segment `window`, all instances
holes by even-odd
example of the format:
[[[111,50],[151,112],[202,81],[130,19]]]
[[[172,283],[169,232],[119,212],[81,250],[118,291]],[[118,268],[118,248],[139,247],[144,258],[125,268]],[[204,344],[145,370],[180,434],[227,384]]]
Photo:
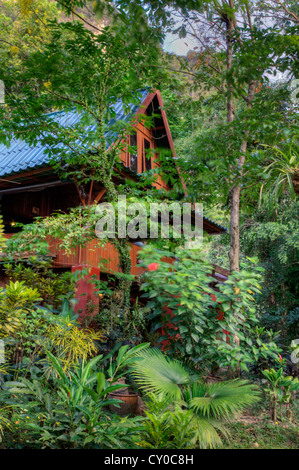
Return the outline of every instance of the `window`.
[[[135,133],[134,135],[130,136],[130,146],[135,148],[134,151],[134,153],[130,153],[129,156],[129,166],[131,169],[131,170],[136,172],[136,174],[138,170],[137,165],[137,137]]]
[[[148,171],[152,169],[152,145],[150,139],[145,137],[143,133],[139,132],[139,133],[134,134],[129,137],[129,149],[127,153],[127,166],[133,171],[137,173]]]
[[[143,154],[142,171],[146,171],[151,170],[152,166],[151,161],[151,151],[150,153],[151,146],[150,141],[144,138],[144,150]]]

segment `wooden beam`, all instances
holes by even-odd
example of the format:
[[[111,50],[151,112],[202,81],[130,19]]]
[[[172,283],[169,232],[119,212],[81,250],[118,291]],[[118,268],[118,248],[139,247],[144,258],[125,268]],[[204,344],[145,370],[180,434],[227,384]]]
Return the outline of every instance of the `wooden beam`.
[[[224,276],[228,277],[230,275],[230,271],[215,264],[211,265],[213,266],[215,273],[218,273]]]
[[[17,179],[17,180],[41,173],[46,172],[44,171],[54,170],[50,167],[46,167],[42,168],[25,172],[21,173],[18,173],[1,179],[2,182],[9,182],[12,180]]]
[[[98,203],[104,195],[106,192],[106,188],[102,188],[100,192],[99,192],[94,200],[94,203]]]

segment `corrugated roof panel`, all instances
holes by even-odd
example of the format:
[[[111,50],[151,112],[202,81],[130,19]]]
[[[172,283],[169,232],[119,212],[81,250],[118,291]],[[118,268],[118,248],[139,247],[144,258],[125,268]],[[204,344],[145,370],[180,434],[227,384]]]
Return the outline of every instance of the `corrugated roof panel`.
[[[218,223],[217,223],[214,221],[205,216],[204,215],[204,219],[214,225],[217,226],[224,231],[226,232],[229,230],[225,227],[224,227]]]
[[[38,143],[35,147],[31,146],[24,141],[13,139],[8,148],[5,144],[0,144],[0,177],[11,174],[42,166],[46,166],[49,162],[49,156],[45,153],[46,147]],[[136,113],[150,91],[144,89],[141,93],[142,97],[139,105],[130,105],[131,112],[128,114],[124,114],[122,101],[119,99],[113,107],[116,115],[107,125],[111,125],[119,120],[127,119]],[[62,111],[61,111],[48,114],[49,117],[57,118],[60,125],[67,127],[74,125],[79,121],[80,115],[75,111],[68,112]],[[107,138],[114,135],[108,130],[106,133]],[[88,127],[91,129],[95,128],[95,125]]]

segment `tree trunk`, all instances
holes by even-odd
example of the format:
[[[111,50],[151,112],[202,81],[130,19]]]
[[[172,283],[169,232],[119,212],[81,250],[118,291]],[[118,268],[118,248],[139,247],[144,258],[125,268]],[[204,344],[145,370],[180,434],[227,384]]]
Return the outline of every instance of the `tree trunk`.
[[[228,75],[232,69],[233,61],[233,57],[232,40],[234,29],[234,25],[232,20],[227,16],[226,27],[226,34],[227,56],[227,69]],[[228,81],[227,86],[228,91],[227,104],[227,122],[233,122],[235,114],[235,109],[233,99],[233,88],[232,84]]]
[[[229,255],[230,265],[230,270],[239,270],[239,211],[240,189],[240,185],[234,185],[230,191],[230,214],[231,218],[230,225],[230,251]],[[233,37],[234,27],[233,20],[227,16],[226,23],[226,32],[227,54],[227,69],[228,75],[231,71],[233,62],[232,35]],[[235,113],[233,98],[233,87],[228,80],[227,87],[228,92],[227,99],[227,122],[229,123],[233,122]],[[233,172],[233,167],[231,167],[231,171]]]
[[[239,184],[233,186],[230,193],[230,250],[229,254],[230,268],[231,271],[238,271],[239,269],[240,242],[239,235],[239,219],[240,201],[241,185]]]
[[[230,269],[232,271],[239,271],[240,245],[240,206],[241,186],[243,170],[244,165],[248,139],[248,132],[245,132],[245,139],[243,139],[240,150],[240,156],[236,165],[232,166],[232,175],[235,175],[235,179],[237,178],[230,190],[230,249],[229,253]],[[233,86],[229,80],[229,76],[232,71],[233,63],[233,37],[235,25],[234,18],[227,15],[226,18],[226,33],[227,55],[227,67],[228,79],[227,88],[228,92],[227,99],[227,122],[229,123],[233,122],[235,115],[235,110],[233,98]],[[249,110],[251,108],[255,90],[255,83],[252,79],[249,84],[247,98],[247,106]],[[239,346],[240,342],[238,335],[234,335],[234,343]],[[234,9],[234,4],[233,0],[230,0],[230,7]],[[236,370],[236,375],[239,375],[240,371],[239,366]],[[231,372],[229,367],[229,373]]]
[[[236,177],[232,180],[233,184],[230,190],[230,214],[231,218],[230,225],[230,250],[229,254],[230,268],[231,271],[239,271],[240,243],[239,215],[242,177],[248,138],[248,132],[245,132],[245,137],[241,145],[240,152],[240,157],[234,166],[231,167],[232,173]],[[233,98],[233,85],[230,81],[230,74],[232,73],[233,63],[233,37],[235,29],[237,26],[234,10],[235,10],[235,4],[234,0],[229,0],[229,6],[231,10],[231,15],[226,14],[225,20],[226,26],[227,67],[227,76],[228,74],[227,88],[228,92],[227,97],[227,122],[230,123],[234,121],[235,115],[235,110]],[[255,81],[250,79],[246,100],[248,109],[251,109],[255,91]],[[247,7],[247,14],[251,28],[251,19],[249,10]],[[233,181],[237,178],[237,184]]]
[[[239,271],[240,243],[240,229],[239,224],[240,202],[241,190],[243,171],[248,143],[249,130],[245,130],[245,136],[241,145],[240,152],[240,156],[235,169],[234,170],[238,182],[233,185],[230,191],[230,213],[231,217],[230,226],[230,250],[229,254],[230,266],[230,271]],[[247,96],[247,107],[249,111],[252,107],[252,103],[254,98],[256,83],[253,79],[249,84]]]
[[[292,420],[292,412],[290,408],[290,402],[287,402],[286,405],[286,412],[287,420],[288,418],[291,422]]]

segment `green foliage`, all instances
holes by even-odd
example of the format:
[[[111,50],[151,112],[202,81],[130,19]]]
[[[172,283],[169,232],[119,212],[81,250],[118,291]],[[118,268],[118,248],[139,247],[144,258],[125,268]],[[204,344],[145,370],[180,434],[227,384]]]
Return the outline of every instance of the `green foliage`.
[[[10,283],[2,293],[0,301],[0,311],[3,310],[3,320],[1,331],[5,341],[6,368],[15,376],[27,373],[32,365],[43,364],[44,371],[48,376],[52,371],[45,359],[45,347],[47,347],[57,355],[63,363],[66,371],[88,358],[93,356],[98,350],[98,344],[103,338],[102,334],[89,329],[80,328],[72,308],[65,298],[61,312],[55,314],[46,308],[36,305],[42,300],[36,290],[25,287],[23,281],[14,283]]]
[[[268,330],[264,327],[255,326],[250,332],[251,343],[252,341],[251,347],[252,353],[254,357],[254,363],[253,370],[257,376],[263,368],[268,366],[272,361],[273,365],[281,356],[280,353],[283,350],[275,343],[279,340],[280,332],[273,332],[272,330]]]
[[[139,385],[149,393],[159,394],[162,393],[177,400],[181,399],[181,390],[179,386],[189,383],[191,379],[190,374],[185,368],[181,362],[163,355],[159,350],[151,349],[145,352],[142,351],[137,355],[143,359],[139,362],[136,362],[133,367],[135,376]]]
[[[172,412],[177,413],[177,405],[180,409],[179,413],[188,414],[190,426],[188,432],[194,433],[192,440],[193,447],[197,444],[203,448],[219,446],[221,441],[218,431],[225,435],[226,431],[223,422],[234,417],[243,409],[250,404],[256,402],[259,398],[259,393],[257,389],[246,381],[237,380],[212,384],[203,384],[197,374],[192,374],[178,361],[165,358],[160,350],[144,350],[137,354],[137,359],[133,366],[133,375],[143,390],[152,396],[153,391],[161,394],[173,404]],[[164,439],[164,433],[168,423],[167,415],[148,415],[150,421],[148,428],[149,434],[156,438],[156,442]],[[182,421],[185,430],[185,417]]]
[[[261,288],[260,283],[262,278],[257,267],[254,271],[245,269],[238,272],[232,272],[224,284],[219,283],[216,290],[210,288],[212,267],[205,259],[201,251],[189,250],[178,250],[174,253],[163,251],[155,251],[149,247],[145,247],[141,253],[144,268],[155,260],[157,269],[144,274],[142,288],[145,292],[145,296],[149,299],[147,306],[152,308],[153,330],[163,328],[164,333],[160,338],[161,345],[173,355],[183,360],[189,358],[200,367],[213,369],[216,364],[221,367],[229,366],[234,371],[239,365],[243,370],[248,371],[248,365],[257,363],[261,357],[266,362],[277,359],[280,350],[273,341],[265,341],[257,340],[261,343],[256,347],[256,332],[254,328],[258,321],[256,313],[256,297],[260,292]],[[170,266],[169,257],[173,260]]]
[[[146,449],[183,449],[194,448],[194,443],[196,440],[196,424],[193,419],[193,415],[192,411],[187,411],[182,409],[177,404],[172,411],[169,400],[161,395],[157,395],[149,393],[146,402],[148,408],[145,412],[146,418],[143,423],[143,428],[140,434],[140,439],[139,446]]]
[[[265,171],[267,178],[265,182],[266,187],[270,193],[270,203],[275,206],[280,197],[287,192],[292,199],[296,199],[296,194],[299,194],[299,150],[295,146],[290,144],[289,146],[283,146],[282,149],[278,148],[269,148],[275,154],[270,156],[271,163],[265,168]],[[272,192],[271,190],[271,181],[273,185]]]
[[[101,299],[99,313],[96,318],[93,318],[98,328],[99,328],[104,332],[108,342],[113,344],[124,341],[129,341],[132,345],[142,342],[147,333],[146,329],[147,321],[147,316],[150,311],[149,308],[138,305],[138,299],[129,311],[127,311],[125,316],[118,297],[121,295],[115,290],[110,297],[105,299]]]
[[[286,105],[291,95],[284,84],[269,88],[265,87],[255,98],[254,108],[249,117],[245,112],[243,103],[236,104],[235,118],[233,123],[225,123],[223,96],[217,96],[203,101],[200,112],[202,119],[201,125],[194,132],[191,136],[175,141],[180,159],[180,167],[184,176],[190,195],[205,202],[210,208],[218,205],[227,210],[229,203],[230,180],[233,175],[236,181],[240,179],[239,169],[234,167],[234,160],[237,156],[237,151],[231,151],[239,148],[244,137],[244,125],[250,134],[242,178],[241,213],[251,212],[259,200],[262,183],[274,183],[274,167],[271,179],[268,174],[267,168],[271,162],[269,158],[270,152],[265,150],[263,144],[280,149],[284,141],[288,141],[291,136],[297,133],[297,129],[293,121],[286,116]],[[284,165],[285,170],[290,159],[286,157]],[[283,170],[283,158],[281,157],[278,161]],[[215,190],[215,180],[218,184]],[[277,103],[281,104],[277,110]],[[284,189],[282,184],[279,189]]]
[[[16,330],[22,326],[22,321],[21,317],[25,315],[30,314],[35,304],[41,300],[40,296],[37,290],[25,286],[23,282],[18,282],[13,283],[12,280],[0,293],[0,337],[4,337],[13,334]]]
[[[100,332],[96,332],[91,329],[82,329],[67,317],[58,319],[50,325],[45,333],[45,341],[51,351],[55,352],[56,357],[58,357],[63,366],[65,373],[68,373],[74,366],[76,367],[81,361],[85,361],[93,356],[98,350],[98,343],[103,340],[103,336]],[[46,362],[47,375],[54,371],[51,366],[51,362]]]
[[[205,100],[193,100],[198,106],[194,114],[187,105],[186,122],[191,118],[199,124],[191,135],[182,125],[183,137],[179,143],[180,158],[179,165],[186,182],[190,197],[202,200],[211,207],[220,205],[224,209],[231,209],[230,250],[230,267],[239,270],[239,216],[253,212],[259,198],[262,184],[266,177],[265,168],[270,162],[264,160],[261,149],[264,144],[279,148],[282,144],[298,134],[296,119],[298,110],[291,95],[291,91],[285,78],[273,84],[270,78],[272,73],[275,77],[278,71],[290,73],[292,77],[297,76],[298,62],[298,18],[293,9],[293,1],[289,11],[284,2],[273,2],[270,10],[262,2],[244,1],[233,2],[219,1],[187,2],[173,1],[172,5],[181,19],[175,27],[167,10],[166,2],[149,1],[150,11],[154,12],[152,21],[162,22],[168,30],[182,38],[191,39],[187,63],[180,71],[188,77],[185,81],[185,92],[189,87],[212,94]],[[268,12],[266,21],[264,14],[265,8]],[[289,163],[284,162],[284,172]],[[281,18],[278,27],[277,17]]]
[[[33,374],[31,379],[22,378],[17,382],[5,382],[5,392],[0,392],[2,400],[9,404],[19,412],[19,418],[24,424],[26,429],[30,431],[32,441],[36,441],[41,448],[118,448],[132,443],[132,431],[136,432],[134,425],[127,423],[116,416],[109,416],[104,408],[110,404],[117,404],[119,400],[111,399],[106,396],[111,392],[121,388],[121,385],[109,385],[103,373],[97,371],[97,364],[102,360],[102,356],[97,356],[87,363],[83,361],[80,367],[65,375],[63,368],[63,363],[49,352],[47,354],[56,372],[56,377],[52,386],[43,376]],[[11,398],[7,398],[8,394]]]
[[[31,2],[20,0],[4,0],[1,5],[0,24],[0,46],[1,54],[8,64],[20,67],[27,54],[35,50],[40,50],[43,46],[51,37],[51,33],[47,26],[47,22],[59,17],[59,13],[57,7],[56,2],[49,2],[46,0],[35,0]]]
[[[276,331],[281,330],[282,341],[286,342],[297,337],[298,333],[298,285],[296,281],[298,277],[298,240],[299,236],[298,229],[298,202],[292,202],[288,199],[283,199],[274,213],[266,206],[260,207],[244,227],[242,239],[243,249],[247,255],[255,255],[259,257],[261,264],[265,268],[264,275],[265,280],[263,290],[259,296],[258,310],[263,325]]]
[[[238,415],[248,404],[255,402],[259,394],[253,385],[243,380],[234,380],[232,381],[215,383],[211,384],[206,384],[200,383],[194,384],[187,389],[185,393],[185,397],[189,404],[189,407],[196,413],[200,413],[204,416],[216,419],[227,418]]]
[[[72,363],[67,371],[63,359],[46,350],[47,361],[51,366],[51,375],[45,375],[41,363],[31,365],[26,374],[20,374],[19,380],[9,381],[6,374],[0,392],[0,403],[10,407],[14,416],[14,425],[12,431],[17,433],[20,425],[26,434],[27,446],[46,448],[136,448],[136,441],[143,428],[140,418],[121,418],[108,412],[108,405],[117,405],[121,401],[110,397],[110,394],[127,386],[119,383],[119,379],[130,369],[137,353],[147,348],[149,344],[143,344],[131,349],[127,346],[120,348],[114,361],[108,356],[99,355],[87,360],[83,357],[77,364]]]
[[[12,263],[5,264],[4,266],[6,274],[9,278],[15,281],[23,281],[27,285],[34,285],[42,297],[44,304],[53,306],[54,307],[60,307],[64,299],[73,297],[74,293],[76,279],[71,272],[67,272],[60,274],[54,273],[51,262],[45,258],[39,258],[36,256],[32,256],[24,262]]]
[[[109,367],[107,368],[107,372],[109,379],[110,383],[116,382],[125,375],[127,368],[131,367],[135,360],[136,355],[149,347],[149,343],[143,343],[138,345],[131,348],[127,345],[121,346],[114,361],[112,357],[114,350],[104,359],[109,359]]]
[[[37,307],[28,311],[22,311],[19,320],[20,322],[18,328],[5,339],[5,352],[8,363],[8,367],[12,366],[16,368],[15,374],[17,374],[19,368],[29,369],[30,365],[39,359],[43,355],[45,339],[49,328],[54,320],[54,317],[43,309]]]
[[[7,414],[8,408],[1,407],[0,414],[0,443],[2,442],[2,438],[5,430],[10,428],[10,423],[9,418],[8,420],[6,416]]]
[[[270,81],[266,70],[276,75],[278,70],[294,70],[297,66],[297,53],[294,49],[297,42],[297,26],[291,14],[281,18],[280,28],[277,28],[277,4],[270,11],[274,21],[265,23],[263,2],[235,2],[233,8],[224,1],[212,2],[192,2],[192,12],[181,2],[174,2],[173,6],[181,16],[181,24],[175,28],[169,17],[168,29],[175,35],[181,33],[191,47],[185,59],[180,59],[180,68],[173,59],[174,68],[178,69],[181,77],[176,85],[165,83],[165,106],[175,115],[171,117],[175,137],[179,137],[175,142],[180,160],[179,164],[190,194],[210,205],[220,203],[227,208],[232,185],[242,180],[241,212],[251,211],[259,197],[259,191],[265,177],[264,169],[270,163],[260,151],[263,144],[280,147],[282,143],[297,133],[296,116],[296,107],[290,98],[290,89],[285,80]],[[160,3],[148,1],[154,12],[153,21],[163,17],[167,24],[166,2]],[[241,143],[247,140],[247,149],[244,155],[246,161],[240,165]],[[231,59],[227,58],[228,42],[231,34]],[[228,120],[227,105],[231,100],[232,115]],[[253,92],[251,98],[247,93],[251,86]],[[243,21],[234,21],[235,15]],[[228,22],[232,22],[230,32]],[[290,56],[291,49],[295,54]]]
[[[286,403],[287,409],[287,416],[290,420],[292,417],[292,413],[290,409],[290,401],[295,397],[293,396],[299,389],[299,382],[298,378],[290,376],[285,376],[282,367],[276,371],[273,367],[269,370],[262,371],[263,375],[265,376],[269,383],[269,388],[265,388],[265,391],[269,397],[270,401],[271,418],[275,423],[277,418],[277,406],[279,402],[281,404]]]

